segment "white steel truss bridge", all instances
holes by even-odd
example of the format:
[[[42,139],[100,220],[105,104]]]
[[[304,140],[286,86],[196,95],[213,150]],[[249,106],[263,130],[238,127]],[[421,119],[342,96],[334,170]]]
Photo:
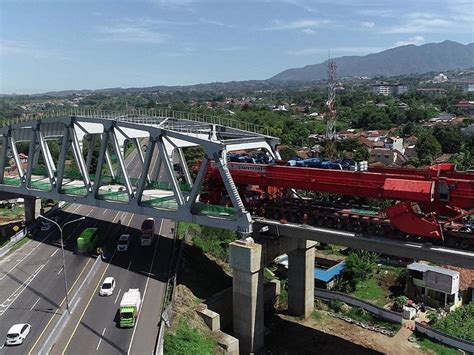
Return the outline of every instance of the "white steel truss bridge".
[[[50,114],[39,119],[10,122],[0,129],[0,191],[19,195],[51,199],[140,214],[152,217],[184,221],[246,233],[252,233],[252,222],[250,214],[246,211],[227,167],[227,152],[249,149],[262,149],[274,158],[279,158],[276,147],[280,140],[269,135],[265,128],[229,119],[163,110],[107,113],[102,112],[82,111]],[[218,168],[224,182],[229,199],[228,206],[218,206],[201,203],[199,199],[207,169],[211,161]],[[199,146],[203,159],[196,171],[191,171],[186,158],[188,148],[196,151]],[[131,171],[127,162],[132,158],[138,160]]]

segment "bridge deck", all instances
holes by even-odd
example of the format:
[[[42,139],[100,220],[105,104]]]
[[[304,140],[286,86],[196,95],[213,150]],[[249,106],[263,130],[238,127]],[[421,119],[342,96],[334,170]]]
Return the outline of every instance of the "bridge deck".
[[[277,221],[258,218],[254,220],[254,232],[260,231],[263,226],[268,226],[269,230],[264,233],[274,236],[284,236],[317,241],[319,242],[338,245],[375,252],[377,253],[419,260],[424,260],[443,265],[444,264],[474,269],[474,252],[455,249],[451,249],[439,246],[418,243],[410,241],[377,237],[330,229],[313,227],[307,225],[293,224],[292,223],[282,224]]]

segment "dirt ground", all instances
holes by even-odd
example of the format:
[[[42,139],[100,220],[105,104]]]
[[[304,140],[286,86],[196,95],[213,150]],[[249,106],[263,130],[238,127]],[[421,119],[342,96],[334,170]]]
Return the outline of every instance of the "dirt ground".
[[[379,354],[408,355],[427,354],[416,344],[407,341],[412,332],[403,327],[394,337],[389,337],[334,318],[321,311],[323,317],[320,321],[312,318],[303,321],[284,315],[276,315],[271,332],[265,339],[265,354]]]

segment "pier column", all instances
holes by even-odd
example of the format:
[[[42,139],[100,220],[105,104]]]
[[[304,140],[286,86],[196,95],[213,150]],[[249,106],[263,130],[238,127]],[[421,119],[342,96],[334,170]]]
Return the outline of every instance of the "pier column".
[[[261,260],[262,250],[261,245],[250,241],[235,241],[230,244],[230,262],[233,272],[233,335],[239,339],[240,351],[245,354],[256,352],[262,348],[264,343],[264,327],[263,272]]]
[[[292,315],[307,318],[312,314],[314,307],[314,272],[315,248],[316,242],[308,240],[300,240],[298,244],[298,248],[288,253],[288,310]]]
[[[41,207],[41,200],[40,198],[32,197],[26,197],[25,195],[24,199],[24,203],[25,221],[26,224],[29,224],[35,221],[38,217],[40,213]]]

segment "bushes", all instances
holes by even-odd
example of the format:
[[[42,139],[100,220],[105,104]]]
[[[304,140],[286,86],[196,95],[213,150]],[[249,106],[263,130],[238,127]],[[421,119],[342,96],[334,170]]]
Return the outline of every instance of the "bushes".
[[[434,323],[433,328],[437,329],[445,333],[464,339],[471,341],[474,341],[474,303],[469,303],[469,304],[457,309],[449,314],[445,319],[439,320]]]
[[[164,354],[175,354],[177,355],[186,354],[202,355],[215,354],[216,344],[214,340],[204,336],[196,329],[191,328],[188,323],[181,321],[179,324],[175,334],[167,333],[164,340]]]
[[[178,225],[177,233],[180,238],[184,238],[187,229],[192,237],[194,245],[201,249],[203,252],[223,261],[227,261],[228,253],[229,243],[238,239],[236,233],[228,230],[221,229],[180,222]]]
[[[365,251],[358,250],[349,254],[345,261],[345,265],[343,277],[343,281],[337,282],[335,289],[340,291],[347,292],[353,292],[356,288],[357,283],[361,281],[366,280],[371,276],[378,256],[377,254]]]
[[[401,311],[403,310],[403,305],[404,307],[407,303],[408,299],[407,297],[402,295],[403,296],[397,296],[394,300],[394,306],[395,310],[400,312]]]

